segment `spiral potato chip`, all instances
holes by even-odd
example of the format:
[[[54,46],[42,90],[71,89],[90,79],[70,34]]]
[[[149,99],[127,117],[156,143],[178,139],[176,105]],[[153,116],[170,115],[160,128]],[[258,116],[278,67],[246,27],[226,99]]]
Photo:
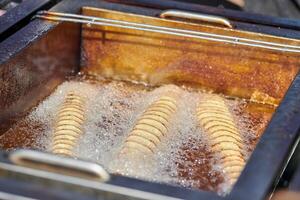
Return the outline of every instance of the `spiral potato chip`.
[[[82,127],[85,117],[85,113],[84,109],[85,101],[83,97],[73,92],[69,92],[66,97],[65,101],[60,109],[57,114],[57,119],[55,123],[55,128],[53,136],[52,147],[52,153],[67,156],[74,156],[74,148],[78,141],[79,137],[83,134]]]
[[[228,178],[231,185],[235,183],[244,167],[245,161],[242,151],[244,144],[241,136],[235,124],[233,117],[227,107],[224,101],[221,97],[212,95],[208,95],[199,103],[197,110],[197,116],[199,124],[207,134],[213,152],[221,156],[220,161],[224,171]]]
[[[176,112],[177,108],[176,101],[174,97],[168,96],[161,96],[160,99],[151,104],[138,120],[126,140],[121,151],[121,154],[138,153],[153,153],[156,147],[163,137],[167,135],[170,117]]]

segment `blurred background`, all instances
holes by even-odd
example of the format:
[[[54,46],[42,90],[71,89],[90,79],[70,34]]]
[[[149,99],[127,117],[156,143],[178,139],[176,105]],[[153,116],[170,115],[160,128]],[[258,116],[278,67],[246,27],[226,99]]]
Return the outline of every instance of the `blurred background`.
[[[300,0],[176,0],[179,1],[195,3],[212,6],[219,7],[223,7],[229,9],[240,10],[244,10],[249,12],[260,13],[262,14],[276,16],[290,18],[300,18]],[[27,0],[0,0],[0,16],[6,12],[6,11],[15,7],[22,2]]]
[[[223,7],[228,9],[243,10],[250,12],[258,13],[262,14],[282,17],[291,18],[300,18],[300,0],[178,0],[176,1],[180,1],[196,3],[213,6],[218,7]]]

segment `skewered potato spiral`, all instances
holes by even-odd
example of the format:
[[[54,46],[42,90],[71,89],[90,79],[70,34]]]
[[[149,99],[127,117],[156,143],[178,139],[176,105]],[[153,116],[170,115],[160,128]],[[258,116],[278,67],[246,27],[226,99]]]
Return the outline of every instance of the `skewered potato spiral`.
[[[169,121],[171,116],[175,113],[177,109],[176,102],[175,98],[168,96],[162,96],[160,99],[151,104],[138,120],[136,124],[130,133],[125,142],[121,151],[121,155],[134,153],[151,154],[153,153],[156,147],[161,140],[168,132]]]
[[[84,112],[85,99],[81,96],[73,92],[69,92],[66,97],[65,101],[60,109],[57,114],[57,119],[55,123],[55,128],[53,136],[52,149],[52,153],[67,156],[74,156],[73,152],[74,148],[77,143],[79,138],[83,133],[82,129],[82,125],[85,119],[85,110]]]
[[[243,141],[241,136],[234,122],[233,118],[224,101],[220,96],[209,95],[202,100],[198,106],[197,111],[197,116],[199,124],[207,134],[213,151],[221,156],[220,162],[228,178],[231,185],[235,183],[244,167],[245,163],[244,157],[242,153],[243,145]]]

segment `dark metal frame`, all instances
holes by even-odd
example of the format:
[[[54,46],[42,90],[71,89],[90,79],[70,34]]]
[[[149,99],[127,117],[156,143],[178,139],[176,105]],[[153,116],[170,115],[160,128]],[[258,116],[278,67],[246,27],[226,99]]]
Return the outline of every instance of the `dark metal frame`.
[[[292,157],[287,166],[286,169],[283,174],[281,179],[280,180],[278,185],[279,189],[285,189],[293,191],[300,191],[300,145],[299,143],[295,149],[295,152]]]
[[[51,7],[54,3],[53,0],[26,0],[19,5],[5,13],[4,15],[0,17],[0,42],[15,32],[28,22],[29,22],[31,17],[39,10],[43,9],[47,9]]]
[[[300,73],[295,78],[265,131],[256,147],[238,181],[231,192],[226,197],[221,197],[214,193],[202,191],[196,191],[162,184],[152,183],[135,179],[119,176],[112,176],[112,179],[106,184],[111,185],[116,185],[168,196],[186,199],[241,199],[246,200],[261,199],[265,199],[275,187],[291,156],[294,152],[295,147],[299,141],[300,117]],[[285,19],[265,17],[258,15],[251,16],[235,11],[231,11],[230,17],[238,28],[245,30],[295,38],[300,38],[300,32],[296,30],[300,29],[300,22],[291,21]],[[7,61],[38,38],[57,26],[57,23],[51,23],[39,20],[33,20],[26,26],[17,32],[0,44],[0,65]],[[79,13],[81,6],[91,6],[146,15],[155,16],[163,9],[170,8],[163,3],[169,1],[151,1],[156,4],[156,9],[144,8],[105,2],[98,0],[65,0],[50,10],[55,11],[73,13]],[[88,194],[97,197],[101,196],[101,191],[82,186],[80,187],[66,183],[62,185],[70,185],[66,188],[76,188],[81,191],[84,188],[89,190]],[[199,7],[189,4],[181,3],[176,5],[186,6],[180,8],[186,10],[189,8],[194,11],[201,11]],[[209,14],[223,15],[229,12],[215,8],[210,10]],[[8,186],[0,183],[0,191],[8,190]],[[28,175],[22,175],[22,179],[27,178],[34,180],[35,178]],[[17,188],[18,182],[12,183],[9,187]],[[286,28],[280,29],[276,28],[277,25],[282,25]],[[22,188],[18,188],[15,193],[22,193]],[[29,196],[37,195],[34,189]],[[5,154],[3,154],[3,162],[7,161]],[[11,176],[12,173],[7,172],[6,176]],[[262,24],[251,24],[256,21]]]
[[[294,169],[295,170],[291,178],[288,180],[286,181],[289,181],[288,190],[295,191],[299,192],[300,190],[300,168],[298,165],[298,168],[296,170]],[[299,157],[298,155],[298,160],[297,160],[299,163]]]

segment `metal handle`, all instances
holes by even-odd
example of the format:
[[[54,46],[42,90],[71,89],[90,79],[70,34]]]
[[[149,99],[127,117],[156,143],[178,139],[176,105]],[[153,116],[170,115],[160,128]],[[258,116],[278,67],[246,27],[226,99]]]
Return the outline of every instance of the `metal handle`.
[[[9,154],[9,159],[12,163],[26,167],[52,172],[69,176],[78,177],[88,179],[101,181],[103,182],[109,180],[110,176],[103,168],[103,167],[95,163],[64,157],[60,157],[53,154],[46,153],[30,150],[17,150]]]
[[[233,27],[229,20],[225,18],[217,16],[202,14],[195,13],[183,11],[175,10],[165,10],[167,11],[163,11],[159,16],[162,18],[175,17],[184,19],[188,19],[197,20],[205,22],[213,23],[231,28],[233,28]]]

